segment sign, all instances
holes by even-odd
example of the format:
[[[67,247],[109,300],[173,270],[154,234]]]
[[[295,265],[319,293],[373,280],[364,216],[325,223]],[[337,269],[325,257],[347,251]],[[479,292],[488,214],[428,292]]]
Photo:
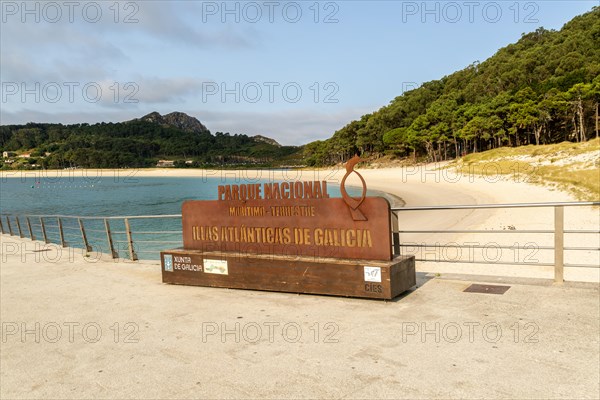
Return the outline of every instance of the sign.
[[[228,275],[228,262],[225,260],[221,260],[205,259],[203,260],[204,268],[204,272],[214,274],[224,275]]]
[[[391,215],[390,206],[386,199],[366,196],[366,182],[353,168],[361,159],[357,155],[346,164],[346,173],[340,184],[341,198],[332,198],[326,181],[257,183],[220,185],[217,190],[217,201],[185,201],[182,206],[183,249],[174,249],[161,252],[163,282],[176,284],[336,295],[383,299],[391,299],[414,286],[416,281],[414,256],[392,256]],[[362,195],[356,199],[347,193],[345,185],[347,178],[353,173],[358,175],[362,184]]]
[[[185,249],[209,251],[233,251],[242,253],[360,259],[391,260],[391,247],[389,203],[384,198],[366,198],[360,210],[370,218],[365,221],[354,221],[348,208],[341,197],[316,200],[303,199],[297,200],[290,199],[273,201],[264,200],[234,201],[186,201],[183,206],[183,244]]]
[[[364,269],[364,278],[365,282],[381,282],[381,268],[379,267],[375,267],[365,266]]]
[[[182,207],[183,243],[186,250],[223,251],[256,254],[266,254],[390,261],[392,257],[390,226],[390,206],[386,199],[377,197],[366,197],[366,184],[359,174],[363,187],[362,197],[358,199],[348,196],[345,187],[345,182],[350,173],[356,173],[351,164],[341,186],[342,198],[330,198],[326,181],[269,183],[257,184],[223,185],[218,187],[218,201],[186,201]]]

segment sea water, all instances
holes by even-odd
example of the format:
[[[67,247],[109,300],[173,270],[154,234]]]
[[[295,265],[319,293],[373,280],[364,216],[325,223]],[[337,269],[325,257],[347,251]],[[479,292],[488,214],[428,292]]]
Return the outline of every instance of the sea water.
[[[3,215],[2,222],[7,231],[6,215],[31,216],[29,220],[34,235],[39,241],[42,237],[42,227],[39,215],[55,215],[88,217],[145,216],[172,215],[181,214],[181,204],[187,200],[216,200],[218,185],[229,184],[269,182],[268,179],[250,179],[246,182],[235,174],[218,177],[203,176],[199,177],[139,177],[124,172],[99,175],[92,174],[84,177],[65,174],[56,178],[24,173],[11,177],[0,177],[0,211]],[[129,222],[139,259],[157,259],[159,250],[182,246],[181,218],[160,218],[154,219],[130,218]],[[82,219],[88,242],[94,250],[109,253],[105,219]],[[128,243],[123,219],[108,219],[114,246],[120,257],[128,257]],[[79,222],[76,218],[62,218],[64,239],[70,247],[84,247]],[[43,217],[48,239],[54,243],[60,243],[58,219],[54,217]],[[328,186],[330,197],[340,197],[339,184],[331,181]],[[24,235],[29,238],[27,219],[20,218],[21,228]],[[349,195],[360,197],[361,189],[347,187]],[[10,216],[13,232],[17,233],[16,220]],[[368,195],[382,195],[370,191]]]

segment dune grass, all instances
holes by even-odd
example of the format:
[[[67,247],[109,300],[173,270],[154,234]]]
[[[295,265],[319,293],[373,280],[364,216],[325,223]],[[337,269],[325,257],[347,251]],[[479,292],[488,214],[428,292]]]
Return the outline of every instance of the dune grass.
[[[477,175],[502,175],[515,180],[554,186],[571,193],[581,200],[600,201],[600,139],[594,139],[587,142],[581,143],[564,142],[557,144],[536,146],[531,145],[514,148],[501,148],[483,152],[471,154],[450,163],[447,167],[454,168],[461,173]]]

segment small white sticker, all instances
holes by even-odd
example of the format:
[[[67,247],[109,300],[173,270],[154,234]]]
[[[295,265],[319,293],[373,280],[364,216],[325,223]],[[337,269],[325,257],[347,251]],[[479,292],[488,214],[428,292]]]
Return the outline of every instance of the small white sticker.
[[[381,268],[379,267],[374,267],[364,266],[364,281],[369,282],[381,282]]]
[[[166,255],[165,253],[164,258],[164,270],[168,272],[173,272],[173,256],[171,255]]]
[[[207,273],[215,274],[228,275],[228,265],[226,260],[221,260],[203,259],[204,267],[204,271]]]

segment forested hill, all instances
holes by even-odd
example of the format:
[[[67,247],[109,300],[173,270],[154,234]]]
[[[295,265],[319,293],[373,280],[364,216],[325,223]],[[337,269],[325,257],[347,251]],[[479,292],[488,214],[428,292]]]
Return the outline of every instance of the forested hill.
[[[0,150],[11,154],[4,162],[2,168],[65,168],[69,167],[90,168],[155,167],[161,159],[172,161],[174,167],[190,167],[239,165],[272,166],[298,163],[298,147],[281,146],[273,140],[261,136],[251,137],[241,134],[217,133],[213,135],[199,120],[179,112],[164,115],[154,112],[138,119],[121,123],[75,124],[71,125],[32,123],[24,125],[0,125]]]
[[[518,42],[501,49],[492,57],[481,63],[477,62],[442,79],[429,82],[394,99],[390,104],[347,125],[338,131],[329,140],[313,142],[305,146],[304,155],[307,165],[325,165],[344,161],[356,153],[374,157],[386,154],[402,157],[410,156],[426,161],[437,161],[497,147],[555,143],[563,141],[584,141],[595,136],[595,115],[600,96],[600,7],[594,7],[590,12],[574,18],[559,31],[551,31],[541,28],[522,36]]]

